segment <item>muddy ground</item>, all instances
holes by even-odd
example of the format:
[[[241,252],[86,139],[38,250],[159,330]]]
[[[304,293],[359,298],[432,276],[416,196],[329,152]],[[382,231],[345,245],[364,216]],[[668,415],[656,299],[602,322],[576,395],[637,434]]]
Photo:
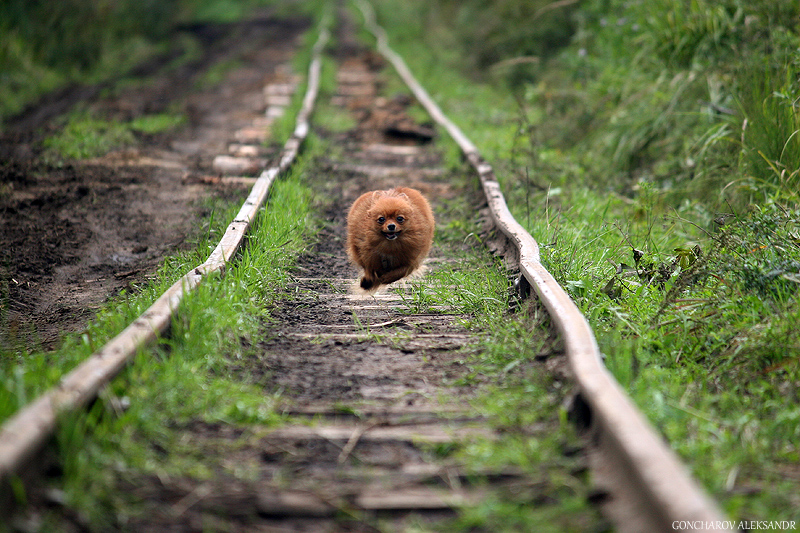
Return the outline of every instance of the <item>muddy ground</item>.
[[[308,21],[301,19],[277,19],[265,12],[245,22],[223,25],[200,25],[185,29],[202,47],[197,59],[174,66],[182,50],[177,37],[172,51],[138,67],[130,76],[138,82],[118,85],[119,79],[89,87],[73,87],[47,97],[4,126],[0,138],[0,348],[11,351],[57,347],[63,334],[82,330],[104,302],[126,288],[153,276],[164,257],[186,247],[201,233],[208,208],[203,199],[212,196],[243,197],[243,191],[204,185],[186,177],[213,175],[211,163],[216,154],[226,154],[236,132],[265,111],[263,88],[269,81],[282,77]],[[43,148],[43,140],[63,126],[65,112],[85,107],[101,117],[123,121],[176,109],[188,117],[186,125],[165,135],[138,135],[136,144],[91,161],[58,161]],[[239,64],[220,83],[210,86],[201,82],[205,73],[217,64]]]

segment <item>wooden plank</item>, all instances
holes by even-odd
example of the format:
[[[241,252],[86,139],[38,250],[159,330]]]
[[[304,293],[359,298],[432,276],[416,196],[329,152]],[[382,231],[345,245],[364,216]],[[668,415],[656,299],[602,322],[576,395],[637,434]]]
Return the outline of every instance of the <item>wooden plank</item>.
[[[451,491],[422,487],[413,487],[394,491],[361,493],[354,500],[356,507],[364,510],[381,511],[401,511],[450,509],[477,504],[484,495],[479,492]]]
[[[356,340],[360,341],[365,340],[370,340],[376,336],[385,335],[389,333],[396,334],[396,332],[375,332],[365,331],[357,333],[330,333],[316,332],[312,333],[300,332],[288,332],[283,335],[291,338],[311,339],[342,340],[340,341]],[[467,334],[415,334],[411,335],[409,330],[409,340],[413,341],[428,340],[435,340],[440,341],[449,345],[455,342],[465,342],[475,338]],[[436,347],[436,343],[425,343],[432,347]]]
[[[355,494],[328,495],[324,498],[309,491],[293,490],[264,492],[258,496],[257,508],[259,513],[266,516],[318,517],[331,516],[341,509],[358,509],[366,511],[408,511],[415,510],[426,511],[456,508],[477,503],[484,496],[483,492],[449,491],[424,487],[415,487],[393,490],[366,489]]]
[[[286,416],[299,416],[348,419],[353,417],[359,420],[366,419],[379,419],[394,425],[403,424],[407,421],[411,423],[420,423],[419,418],[425,418],[424,422],[430,422],[430,418],[434,418],[440,421],[481,421],[482,417],[473,413],[469,404],[432,404],[427,407],[417,405],[409,406],[404,404],[378,405],[367,403],[356,402],[340,408],[334,407],[326,403],[295,405],[289,405],[276,409]]]
[[[226,175],[233,175],[254,174],[260,171],[267,160],[250,157],[223,155],[217,155],[212,162],[212,168],[218,173]]]
[[[375,81],[375,75],[372,73],[365,70],[354,70],[342,69],[337,72],[336,78],[338,83],[343,84],[355,84],[370,83]]]
[[[393,177],[414,175],[424,177],[439,177],[445,174],[446,171],[440,168],[425,168],[423,167],[410,169],[406,166],[390,166],[357,164],[337,164],[333,168],[338,171],[344,171],[378,177]]]
[[[257,501],[257,509],[260,514],[267,516],[289,516],[320,517],[331,516],[337,512],[338,507],[308,491],[290,490],[283,491],[265,491],[258,494]]]
[[[296,90],[296,84],[292,83],[269,83],[264,88],[264,92],[265,96],[276,95],[280,95],[289,96],[293,95]]]
[[[277,429],[267,434],[266,438],[270,439],[291,440],[323,440],[347,442],[355,432],[360,431],[359,442],[399,442],[450,443],[460,439],[479,436],[486,438],[492,438],[496,436],[494,432],[478,425],[473,426],[461,425],[448,426],[446,422],[437,422],[408,426],[373,426],[363,429],[364,425],[329,425],[307,426],[290,426]]]
[[[394,145],[378,143],[366,145],[365,150],[369,152],[396,155],[415,156],[423,153],[422,149],[416,145]]]

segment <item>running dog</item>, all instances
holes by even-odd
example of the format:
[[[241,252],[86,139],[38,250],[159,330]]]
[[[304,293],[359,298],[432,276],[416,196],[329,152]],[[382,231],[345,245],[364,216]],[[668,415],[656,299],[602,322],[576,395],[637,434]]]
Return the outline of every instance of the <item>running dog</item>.
[[[371,191],[360,196],[351,207],[347,219],[348,234],[346,248],[351,261],[363,270],[359,286],[366,291],[373,292],[383,285],[389,284],[409,275],[419,268],[431,248],[435,225],[434,216],[429,204],[419,191],[404,186],[384,191]]]

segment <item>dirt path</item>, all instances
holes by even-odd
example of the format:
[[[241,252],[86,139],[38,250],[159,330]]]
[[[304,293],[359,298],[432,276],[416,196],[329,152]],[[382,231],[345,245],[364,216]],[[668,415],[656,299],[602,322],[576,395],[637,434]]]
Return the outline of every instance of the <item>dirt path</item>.
[[[162,260],[202,233],[202,219],[208,215],[200,200],[211,195],[242,195],[242,191],[213,190],[191,178],[213,174],[212,163],[214,156],[226,153],[237,132],[265,113],[264,87],[267,82],[281,79],[307,20],[281,20],[264,16],[235,24],[198,26],[187,30],[201,46],[199,57],[176,68],[169,66],[177,50],[138,68],[132,75],[147,81],[129,88],[109,90],[112,84],[62,91],[9,123],[0,139],[0,347],[13,351],[41,347],[49,349],[59,345],[61,334],[81,330],[107,298],[153,274]],[[43,136],[57,130],[59,115],[77,106],[89,108],[99,116],[123,121],[176,108],[187,115],[189,123],[178,132],[154,136],[140,135],[135,145],[96,160],[53,163],[42,150]],[[201,82],[209,69],[226,64],[237,64],[220,83],[203,86]]]

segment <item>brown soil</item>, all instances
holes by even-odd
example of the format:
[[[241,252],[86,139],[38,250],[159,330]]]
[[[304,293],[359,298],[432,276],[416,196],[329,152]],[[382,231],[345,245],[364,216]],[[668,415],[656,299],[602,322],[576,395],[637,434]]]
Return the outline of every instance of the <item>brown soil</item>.
[[[125,288],[153,275],[164,257],[182,249],[202,232],[202,218],[208,214],[201,199],[214,195],[242,195],[241,191],[212,190],[185,177],[212,174],[211,163],[215,155],[226,153],[236,131],[263,114],[265,106],[262,90],[266,82],[281,75],[308,21],[280,20],[266,16],[235,24],[198,26],[187,29],[203,47],[199,59],[172,69],[168,63],[179,55],[180,48],[136,69],[130,76],[148,80],[131,88],[114,89],[113,81],[99,86],[71,88],[51,96],[7,124],[0,139],[0,348],[13,351],[39,347],[50,349],[58,345],[62,334],[82,330],[103,302]],[[189,117],[188,125],[170,134],[140,135],[135,145],[96,160],[55,163],[42,149],[42,140],[61,126],[60,115],[77,106],[87,107],[103,118],[125,120],[177,108]],[[242,66],[231,71],[224,81],[211,87],[197,89],[198,80],[217,63],[238,61]]]

